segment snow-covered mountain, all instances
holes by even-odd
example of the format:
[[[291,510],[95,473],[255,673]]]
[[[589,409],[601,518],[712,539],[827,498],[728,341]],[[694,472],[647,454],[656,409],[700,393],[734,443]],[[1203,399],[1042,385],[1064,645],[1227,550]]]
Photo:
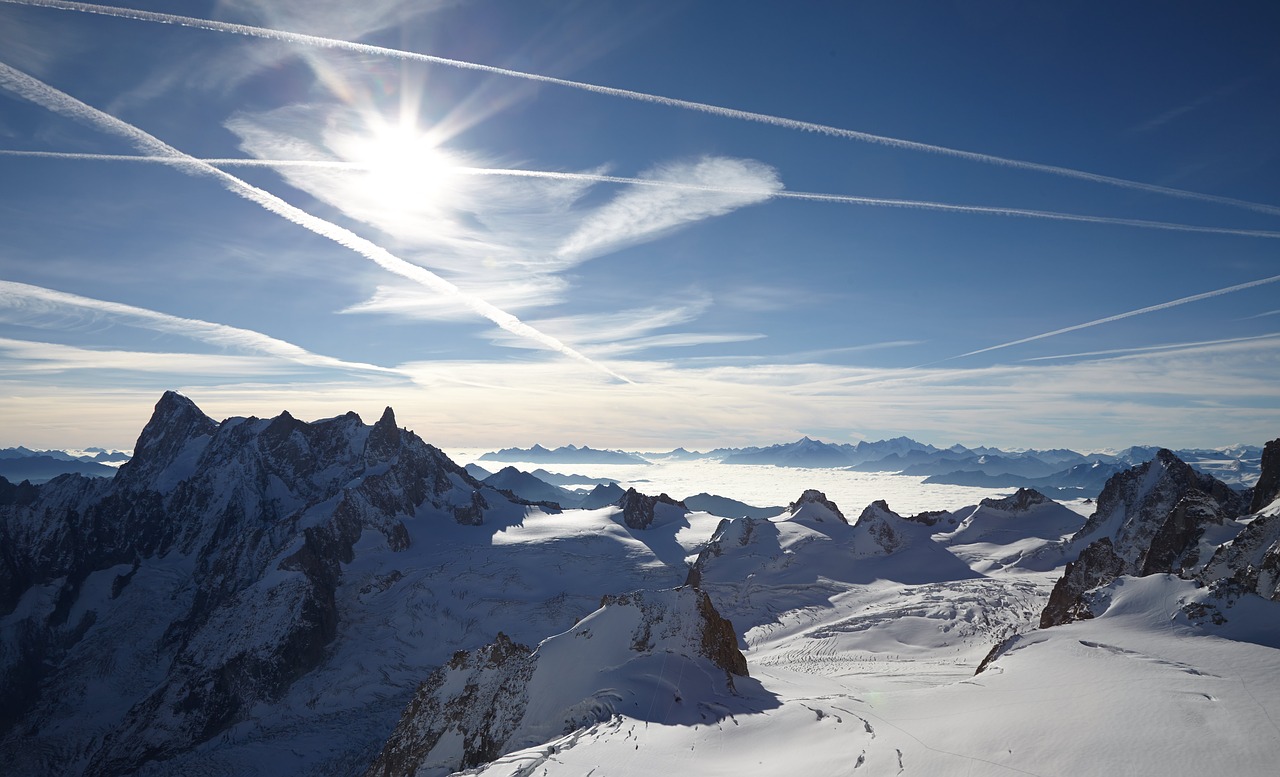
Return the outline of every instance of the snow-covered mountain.
[[[775,514],[720,518],[666,496],[601,484],[593,509],[555,509],[481,483],[437,449],[397,426],[390,409],[372,426],[352,414],[305,424],[291,416],[211,420],[183,396],[167,393],[139,438],[133,459],[112,479],[65,475],[40,486],[0,481],[0,751],[6,774],[445,774],[463,767],[487,775],[835,773],[1192,773],[1273,774],[1280,696],[1280,440],[1267,446],[1252,496],[1196,471],[1169,450],[1110,478],[1089,517],[1029,489],[951,511],[901,516],[882,501],[849,511],[812,489]]]

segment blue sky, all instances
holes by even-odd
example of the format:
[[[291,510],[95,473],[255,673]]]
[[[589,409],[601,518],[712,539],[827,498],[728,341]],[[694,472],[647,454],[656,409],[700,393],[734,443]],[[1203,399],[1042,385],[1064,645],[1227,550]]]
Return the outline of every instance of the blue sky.
[[[0,445],[129,447],[161,390],[179,388],[216,417],[290,412],[311,419],[355,409],[371,421],[386,404],[429,441],[452,447],[570,443],[648,449],[766,444],[808,435],[844,442],[906,434],[928,442],[1095,449],[1149,443],[1181,447],[1263,442],[1280,426],[1280,82],[1280,9],[1273,4],[923,3],[468,2],[230,0],[138,3],[130,8],[358,42],[455,61],[427,63],[386,51],[339,49],[57,8],[58,2],[0,3],[0,430]],[[694,103],[648,100],[466,67],[469,63]],[[976,212],[853,202],[840,197],[978,207]],[[750,121],[705,105],[779,118]]]

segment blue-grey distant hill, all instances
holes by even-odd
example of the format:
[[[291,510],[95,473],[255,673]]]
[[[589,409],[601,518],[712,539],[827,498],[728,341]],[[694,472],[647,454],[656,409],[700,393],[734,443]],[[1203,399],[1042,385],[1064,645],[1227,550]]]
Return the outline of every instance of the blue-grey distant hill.
[[[513,466],[509,466],[486,478],[482,482],[497,489],[509,492],[522,499],[533,502],[552,502],[567,508],[577,506],[581,499],[582,495],[546,482],[531,474],[520,470]]]
[[[842,468],[864,472],[881,472],[923,477],[930,483],[1001,488],[1034,488],[1058,498],[1094,497],[1100,493],[1108,478],[1116,472],[1151,460],[1161,448],[1154,446],[1134,446],[1115,453],[1083,454],[1066,449],[1027,450],[1009,452],[986,446],[970,448],[957,444],[943,450],[905,437],[873,442],[861,441],[855,445],[826,443],[806,436],[794,442],[762,447],[716,450],[709,453],[725,464],[812,468]],[[1249,487],[1259,476],[1262,448],[1240,445],[1227,448],[1178,450],[1177,455],[1191,466],[1238,488]]]
[[[786,508],[782,506],[764,507],[757,507],[729,498],[703,492],[686,498],[681,501],[691,510],[708,513],[722,518],[734,518],[747,517],[759,520],[781,515],[786,512]]]
[[[0,475],[14,483],[26,480],[34,484],[44,483],[62,474],[78,474],[97,477],[113,477],[117,472],[116,468],[90,461],[60,459],[45,455],[26,456],[0,459]]]

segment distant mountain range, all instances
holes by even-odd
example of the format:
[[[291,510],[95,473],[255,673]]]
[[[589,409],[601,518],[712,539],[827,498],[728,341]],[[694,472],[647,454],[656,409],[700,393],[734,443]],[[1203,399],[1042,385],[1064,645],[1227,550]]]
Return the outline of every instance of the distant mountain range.
[[[530,449],[508,449],[483,455],[481,460],[550,462],[582,464],[603,463],[645,463],[651,460],[716,460],[724,464],[811,468],[833,468],[924,477],[927,483],[999,488],[1033,488],[1060,499],[1096,497],[1113,474],[1152,459],[1161,448],[1154,446],[1134,446],[1115,453],[1080,453],[1066,449],[1008,451],[986,446],[971,448],[957,444],[943,449],[905,437],[853,444],[828,443],[805,436],[794,442],[763,447],[723,448],[701,453],[678,448],[666,453],[635,453],[570,446],[549,450],[537,444]],[[1220,449],[1185,449],[1174,452],[1194,468],[1236,487],[1248,487],[1258,480],[1262,448],[1250,445],[1238,445]]]
[[[14,448],[0,449],[0,476],[16,483],[25,480],[35,484],[43,483],[60,475],[69,473],[100,477],[114,477],[118,465],[129,460],[129,454],[119,451],[109,451],[99,448],[90,448],[78,453],[59,450],[35,450],[19,446]]]
[[[571,445],[550,449],[536,444],[529,449],[515,448],[506,448],[482,455],[478,460],[485,461],[509,461],[566,464],[600,463],[617,464],[649,464],[649,461],[637,454],[613,450],[602,450]]]

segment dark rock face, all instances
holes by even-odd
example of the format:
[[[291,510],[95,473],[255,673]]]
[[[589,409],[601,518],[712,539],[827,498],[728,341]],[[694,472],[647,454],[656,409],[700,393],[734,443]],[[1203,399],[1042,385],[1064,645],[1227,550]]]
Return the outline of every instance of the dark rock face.
[[[1229,597],[1250,593],[1275,601],[1280,601],[1280,511],[1254,519],[1232,542],[1220,546],[1199,576],[1200,581],[1213,585],[1216,590]]]
[[[731,623],[718,614],[706,594],[690,587],[658,591],[640,591],[603,597],[600,608],[567,632],[545,640],[534,654],[500,634],[495,642],[474,652],[459,651],[448,664],[434,671],[420,687],[376,760],[365,774],[370,777],[417,774],[442,774],[478,766],[513,750],[610,719],[624,687],[653,682],[653,663],[643,663],[647,657],[701,663],[701,673],[712,667],[724,670],[726,686],[732,690],[734,677],[746,677],[747,667]],[[634,659],[644,667],[631,676],[623,669]],[[669,693],[667,685],[659,682],[652,692]],[[579,695],[592,687],[601,689],[584,699]]]
[[[1207,525],[1216,524],[1245,513],[1246,506],[1242,495],[1211,476],[1198,473],[1170,451],[1161,449],[1153,460],[1111,477],[1099,498],[1096,510],[1071,541],[1078,544],[1106,536],[1112,540],[1116,552],[1125,562],[1125,574],[1136,575],[1178,571],[1169,565],[1188,556]]]
[[[701,655],[726,672],[726,676],[732,685],[732,676],[749,677],[747,662],[739,647],[736,632],[731,622],[716,610],[707,594],[698,590],[698,610],[703,620],[700,645]]]
[[[865,534],[886,555],[905,547],[906,539],[895,527],[895,522],[906,520],[890,509],[885,500],[876,500],[865,508],[853,525],[855,529]]]
[[[1243,496],[1209,475],[1198,473],[1168,450],[1161,449],[1152,460],[1112,477],[1099,497],[1096,511],[1071,541],[1077,545],[1090,542],[1055,587],[1042,617],[1042,628],[1092,616],[1083,597],[1088,590],[1108,584],[1121,575],[1192,574],[1199,561],[1199,543],[1208,527],[1222,524],[1246,511]]]
[[[1013,495],[1002,498],[986,498],[980,501],[980,505],[1007,512],[1025,512],[1034,506],[1051,502],[1049,498],[1034,489],[1024,487],[1017,490]]]
[[[827,498],[823,492],[813,489],[808,489],[802,493],[801,497],[788,506],[788,512],[795,513],[804,505],[809,504],[814,504],[819,505],[825,508],[835,515],[840,521],[847,524],[848,522],[836,504]]]
[[[736,634],[730,621],[720,615],[705,592],[695,588],[677,589],[680,598],[693,598],[696,607],[697,637],[694,654],[710,660],[714,665],[724,670],[730,683],[734,675],[744,677],[749,676],[746,660],[739,648]],[[642,653],[652,651],[655,632],[661,628],[673,609],[671,602],[644,590],[626,594],[602,596],[601,607],[633,607],[641,611],[641,627],[634,635],[633,650]]]
[[[1267,442],[1264,447],[1261,462],[1261,473],[1259,479],[1254,488],[1250,512],[1255,513],[1261,510],[1280,497],[1280,438]]]
[[[318,665],[339,629],[335,592],[362,532],[379,532],[391,550],[404,550],[411,542],[403,520],[426,511],[453,517],[459,523],[480,524],[489,505],[479,483],[435,448],[397,427],[390,407],[372,428],[353,413],[307,424],[286,413],[269,420],[235,418],[216,424],[186,398],[170,391],[161,398],[135,446],[135,455],[112,480],[65,475],[39,487],[0,489],[0,613],[11,613],[19,599],[34,589],[51,592],[51,605],[34,607],[2,635],[7,649],[0,651],[0,758],[26,748],[23,721],[32,710],[54,710],[60,702],[40,690],[55,686],[63,664],[94,626],[95,609],[73,617],[85,582],[116,570],[109,601],[129,597],[138,570],[185,559],[180,583],[152,605],[165,613],[155,645],[153,666],[123,719],[82,745],[86,774],[124,774],[208,740],[247,716],[256,702],[279,698],[296,679]]]
[[[1110,539],[1103,537],[1086,547],[1077,560],[1067,565],[1064,575],[1055,585],[1041,618],[1040,628],[1045,628],[1094,617],[1084,600],[1084,594],[1094,588],[1111,582],[1123,574],[1124,562],[1116,553]]]
[[[529,648],[513,642],[500,632],[495,642],[472,652],[459,651],[448,664],[434,671],[419,688],[381,752],[365,774],[369,777],[397,777],[416,773],[447,733],[462,739],[462,759],[446,768],[467,769],[489,762],[502,754],[502,747],[522,720],[528,700],[525,690],[538,663]],[[448,687],[463,689],[455,695],[449,695]]]
[[[637,530],[642,530],[647,528],[654,522],[656,506],[661,504],[677,507],[683,510],[688,510],[683,503],[673,499],[664,493],[657,496],[648,496],[637,491],[633,486],[625,492],[619,503],[623,510],[624,522],[628,527]]]

